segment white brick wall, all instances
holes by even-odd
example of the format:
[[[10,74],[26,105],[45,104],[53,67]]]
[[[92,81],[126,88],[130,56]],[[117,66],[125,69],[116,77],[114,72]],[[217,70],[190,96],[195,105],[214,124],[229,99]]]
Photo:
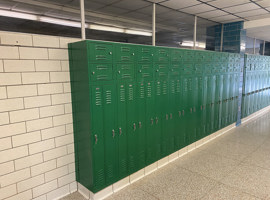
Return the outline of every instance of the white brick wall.
[[[68,55],[67,43],[78,41],[78,39],[56,37],[50,36],[4,32],[0,32],[0,200],[28,200],[32,199],[39,200],[52,200],[66,195],[77,190],[77,186],[75,178],[75,169],[74,148],[70,86]]]

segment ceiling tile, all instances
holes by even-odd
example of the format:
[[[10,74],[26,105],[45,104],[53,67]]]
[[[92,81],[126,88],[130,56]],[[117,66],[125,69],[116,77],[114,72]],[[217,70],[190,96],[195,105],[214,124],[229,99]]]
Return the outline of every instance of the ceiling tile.
[[[215,6],[219,8],[222,8],[229,7],[242,4],[251,2],[248,0],[215,0],[217,1],[207,2],[211,5]]]
[[[92,1],[106,5],[112,4],[113,3],[118,1],[120,0],[90,0]],[[87,0],[84,2],[87,3],[85,2],[89,0]],[[56,0],[54,0],[54,1],[55,1]],[[57,0],[57,1],[58,1],[59,0]]]
[[[198,16],[209,19],[210,18],[216,17],[220,16],[227,15],[229,14],[225,12],[220,10],[215,10],[213,11],[206,12],[204,13],[198,14]]]
[[[235,15],[242,17],[247,17],[259,15],[268,14],[268,12],[263,9],[255,9],[257,10],[253,10],[239,13],[235,13]]]
[[[159,3],[159,2],[163,2],[164,0],[146,0],[150,2],[153,2],[153,3]],[[166,0],[165,0],[166,1]]]
[[[13,2],[9,0],[1,0],[0,3],[0,8],[5,9],[11,9],[11,7],[13,7],[16,3],[17,2]]]
[[[259,19],[270,18],[270,13],[268,14],[260,15],[247,17],[244,19],[251,20],[258,20]]]
[[[156,15],[162,14],[164,13],[171,12],[172,10],[168,8],[161,6],[157,5],[156,8]],[[146,7],[145,7],[138,10],[136,11],[138,12],[149,15],[149,14],[152,15],[152,11],[153,7],[151,5]]]
[[[180,11],[191,14],[196,14],[205,12],[209,11],[214,10],[216,9],[211,6],[209,6],[205,4],[200,4],[198,5],[197,5],[185,8],[180,10]]]
[[[242,12],[252,10],[261,8],[259,6],[253,3],[249,3],[241,5],[240,5],[226,8],[222,9],[231,13]]]
[[[165,6],[168,7],[175,9],[179,9],[195,5],[200,4],[200,2],[196,0],[171,0],[164,2],[160,3],[160,4]]]
[[[11,9],[14,11],[25,12],[29,13],[38,14],[44,14],[50,10],[50,9],[44,7],[38,6],[27,4],[21,3],[17,3],[19,4],[15,4],[17,5]]]
[[[97,2],[89,1],[85,1],[85,9],[87,10],[94,11],[101,8],[105,6],[104,4],[101,4]],[[73,1],[67,5],[71,6],[77,8],[77,9],[80,8],[80,2],[78,1]]]
[[[117,2],[113,4],[112,5],[112,6],[120,8],[132,10],[136,10],[142,8],[152,5],[151,3],[145,1],[139,0],[133,1],[135,0],[123,0],[118,2]]]
[[[142,20],[150,22],[152,21],[152,17],[151,15],[147,15],[140,13],[139,13],[135,11],[134,12],[126,13],[123,15],[126,16],[128,18],[132,18],[136,20]]]
[[[111,6],[106,6],[108,7],[105,7],[101,9],[97,10],[97,12],[98,12],[110,15],[120,15],[129,11],[130,10],[124,9],[123,9]]]
[[[221,22],[230,20],[239,19],[237,20],[241,21],[241,19],[232,15],[224,15],[226,16],[221,16],[212,18],[210,19],[214,21]]]
[[[257,1],[256,3],[265,8],[268,7],[270,7],[270,0],[259,0],[261,1]]]

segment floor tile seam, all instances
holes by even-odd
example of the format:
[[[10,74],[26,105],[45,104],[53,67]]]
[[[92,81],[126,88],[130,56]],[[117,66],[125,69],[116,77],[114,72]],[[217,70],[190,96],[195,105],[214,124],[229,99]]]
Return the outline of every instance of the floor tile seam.
[[[154,197],[155,199],[160,200],[160,199],[153,194],[140,188],[135,188],[144,192],[150,196]]]
[[[264,170],[270,171],[270,168],[267,168],[260,166],[257,165],[252,163],[244,163],[244,161],[240,164],[248,166],[251,165],[252,167],[256,167]]]
[[[241,192],[249,195],[259,199],[261,200],[265,200],[263,198],[256,196],[256,195],[243,190],[240,188],[229,185],[226,183],[222,182],[221,184],[226,185],[226,186],[237,190]]]
[[[221,183],[220,180],[217,180],[210,177],[204,175],[198,172],[193,171],[189,169],[181,167],[181,168],[186,170],[191,173],[205,178],[208,179],[209,179],[215,182],[220,183]]]
[[[235,161],[242,162],[242,160],[237,159],[229,157],[225,155],[223,155],[213,152],[208,152],[210,153],[220,157],[225,157],[223,158],[229,159]],[[249,156],[244,156],[246,157],[244,159],[247,157]],[[203,150],[206,151],[208,150]]]
[[[230,186],[232,185],[227,185],[226,183],[222,183],[220,184],[228,187],[232,189],[236,189],[234,190],[239,191],[250,196],[257,198],[261,200],[264,200],[262,198],[258,197],[255,195],[242,190],[236,187]]]

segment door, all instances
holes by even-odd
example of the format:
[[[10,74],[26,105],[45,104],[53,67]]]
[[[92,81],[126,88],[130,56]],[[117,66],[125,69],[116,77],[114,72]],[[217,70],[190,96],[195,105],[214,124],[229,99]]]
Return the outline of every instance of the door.
[[[119,148],[118,152],[119,160],[118,164],[119,166],[119,179],[126,177],[128,174],[128,143],[127,124],[127,97],[128,99],[127,91],[128,93],[127,85],[123,83],[118,83],[117,88],[118,86],[118,94],[117,113],[118,128],[119,142]]]
[[[118,180],[118,137],[116,124],[117,98],[116,87],[113,83],[109,85],[103,85],[103,116],[104,136],[105,158],[105,167],[106,185],[110,185],[116,181]],[[97,114],[96,111],[95,114]]]
[[[136,170],[139,170],[145,167],[145,162],[146,150],[145,152],[146,146],[146,140],[145,135],[146,125],[145,120],[146,122],[146,112],[145,114],[146,106],[146,93],[145,86],[144,82],[137,82],[136,89],[136,110],[137,126],[137,130],[136,135],[137,139],[136,150],[137,154],[136,165]]]
[[[145,124],[146,128],[146,132],[145,136],[146,140],[146,165],[150,165],[151,164],[157,160],[157,154],[156,150],[157,140],[156,131],[155,116],[156,118],[155,111],[155,106],[156,102],[155,101],[154,86],[153,82],[147,82],[145,87],[146,93],[145,91],[146,97],[145,96],[146,102],[146,114],[145,112],[146,119]]]
[[[137,147],[137,123],[136,119],[137,121],[136,115],[137,117],[136,104],[136,87],[134,83],[133,82],[129,82],[128,84],[127,82],[127,125],[128,145],[128,164],[129,174],[134,173],[136,170]]]
[[[91,114],[91,127],[90,131],[91,135],[91,141],[93,149],[92,150],[92,156],[93,164],[93,191],[96,191],[100,189],[104,188],[105,184],[106,184],[105,173],[105,154],[104,149],[103,118],[103,112],[104,106],[103,95],[102,87],[98,86],[92,86],[91,89],[91,108],[90,106]]]

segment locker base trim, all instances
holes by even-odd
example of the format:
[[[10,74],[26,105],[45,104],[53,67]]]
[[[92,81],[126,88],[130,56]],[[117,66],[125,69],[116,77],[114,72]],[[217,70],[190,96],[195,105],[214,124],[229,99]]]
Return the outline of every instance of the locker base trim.
[[[259,117],[264,114],[270,110],[270,106],[268,106],[264,108],[246,117],[242,119],[242,124],[247,122],[255,118]]]
[[[101,200],[106,198],[114,193],[115,193],[121,190],[131,184],[156,171],[160,168],[161,168],[194,150],[204,145],[218,137],[222,135],[223,135],[236,127],[234,123],[224,128],[193,143],[165,157],[154,163],[149,165],[144,168],[117,182],[100,191],[96,193],[95,194],[90,191],[79,183],[78,184],[78,190],[86,199],[95,200]],[[269,110],[270,110],[270,106],[260,111],[257,111],[262,114]],[[252,117],[253,118],[259,116],[259,114],[255,113],[253,114],[257,114]],[[242,123],[243,124],[247,122],[246,118],[245,118]]]

